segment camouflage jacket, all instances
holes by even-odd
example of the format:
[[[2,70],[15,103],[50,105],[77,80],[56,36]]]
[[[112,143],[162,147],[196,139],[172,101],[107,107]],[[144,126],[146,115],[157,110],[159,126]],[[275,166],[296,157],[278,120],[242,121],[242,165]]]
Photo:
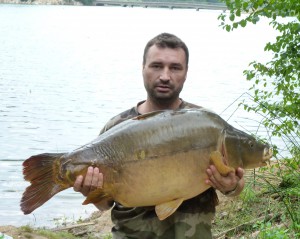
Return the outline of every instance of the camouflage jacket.
[[[112,229],[113,238],[118,239],[185,239],[212,239],[211,228],[211,223],[214,217],[215,211],[215,207],[218,201],[216,193],[214,189],[211,188],[203,193],[191,199],[184,201],[174,214],[162,221],[159,220],[156,215],[153,207],[127,208],[116,202],[115,203],[111,213],[112,220],[115,225]],[[139,115],[137,108],[143,102],[139,102],[136,106],[112,118],[101,131],[100,134],[106,131],[121,122]],[[184,101],[182,102],[179,109],[188,108],[202,108],[198,106]]]

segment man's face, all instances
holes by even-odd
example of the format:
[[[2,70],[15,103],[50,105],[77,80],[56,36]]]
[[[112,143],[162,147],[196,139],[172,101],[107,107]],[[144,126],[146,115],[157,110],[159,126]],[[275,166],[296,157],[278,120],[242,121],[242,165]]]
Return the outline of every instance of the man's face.
[[[144,85],[149,97],[157,101],[171,101],[177,99],[183,87],[183,85],[186,79],[187,73],[186,58],[184,50],[180,48],[175,49],[167,48],[160,48],[155,45],[150,47],[146,56],[145,63],[143,67],[143,73]]]

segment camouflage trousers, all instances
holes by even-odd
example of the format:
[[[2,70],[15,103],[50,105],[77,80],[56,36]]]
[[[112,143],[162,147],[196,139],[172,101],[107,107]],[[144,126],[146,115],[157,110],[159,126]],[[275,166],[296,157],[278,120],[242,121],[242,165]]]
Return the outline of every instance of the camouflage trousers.
[[[176,212],[165,220],[161,221],[158,219],[153,208],[149,209],[141,208],[125,208],[122,210],[112,211],[112,219],[115,224],[112,230],[113,238],[116,239],[184,239],[212,239],[211,229],[211,225],[214,215],[212,212],[206,213],[203,212],[199,213],[190,213]]]

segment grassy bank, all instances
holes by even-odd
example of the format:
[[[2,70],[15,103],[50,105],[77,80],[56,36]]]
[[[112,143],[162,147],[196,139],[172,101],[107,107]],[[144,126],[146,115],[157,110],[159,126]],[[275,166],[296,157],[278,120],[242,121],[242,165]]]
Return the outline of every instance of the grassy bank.
[[[271,166],[254,171],[247,171],[245,177],[247,183],[245,188],[239,197],[231,199],[229,198],[222,198],[214,224],[214,232],[215,238],[244,238],[277,239],[300,238],[300,184],[300,173],[298,161],[292,168],[290,163],[286,167],[286,162],[275,163]]]

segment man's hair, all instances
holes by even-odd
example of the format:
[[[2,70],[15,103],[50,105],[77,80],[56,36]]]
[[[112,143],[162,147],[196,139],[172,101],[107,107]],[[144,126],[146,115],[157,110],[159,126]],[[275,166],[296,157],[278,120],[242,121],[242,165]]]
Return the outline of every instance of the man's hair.
[[[146,45],[144,50],[143,59],[143,65],[145,65],[146,61],[146,56],[148,52],[149,48],[155,45],[160,48],[170,48],[172,49],[181,48],[184,50],[186,58],[186,66],[188,66],[189,58],[189,51],[186,45],[181,39],[174,35],[169,33],[161,33],[149,41]]]

